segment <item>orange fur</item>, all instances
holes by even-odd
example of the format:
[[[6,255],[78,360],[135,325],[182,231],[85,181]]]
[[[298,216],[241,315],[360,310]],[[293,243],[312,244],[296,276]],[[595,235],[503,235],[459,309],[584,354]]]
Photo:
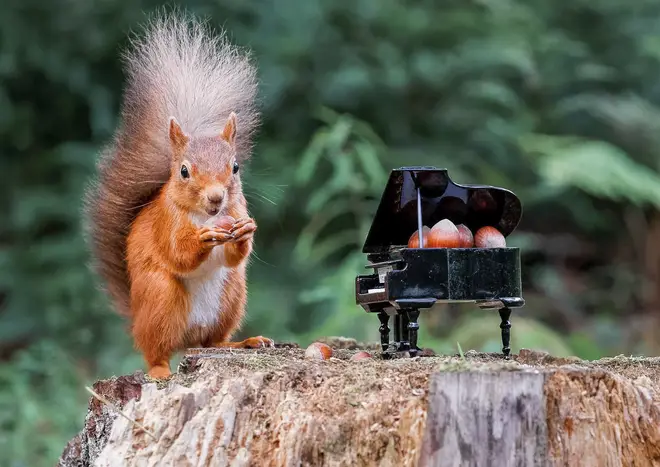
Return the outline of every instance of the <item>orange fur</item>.
[[[143,354],[151,376],[161,378],[170,375],[169,359],[173,353],[190,346],[252,347],[273,344],[270,339],[259,337],[232,343],[228,342],[243,320],[247,300],[246,271],[256,225],[249,216],[237,165],[250,158],[251,140],[259,121],[255,101],[257,90],[256,71],[247,56],[229,44],[223,36],[215,36],[194,18],[167,15],[154,19],[146,30],[145,36],[133,42],[134,49],[125,55],[128,81],[122,106],[122,122],[112,142],[104,149],[98,168],[98,180],[87,189],[85,207],[95,267],[118,312],[129,318],[135,345]],[[229,214],[237,220],[230,231],[205,226],[205,222],[212,216]]]
[[[173,170],[173,180],[169,181],[155,200],[141,211],[130,229],[127,241],[127,264],[130,280],[132,331],[136,346],[144,355],[151,377],[164,377],[169,375],[169,361],[173,353],[188,347],[200,345],[207,347],[257,347],[272,344],[270,340],[260,336],[240,342],[227,342],[240,325],[244,315],[247,301],[246,270],[246,260],[252,251],[253,239],[249,235],[245,240],[210,246],[200,240],[199,229],[192,222],[188,216],[199,211],[203,201],[197,203],[187,195],[188,190],[182,190]],[[190,296],[181,278],[195,271],[206,261],[214,248],[224,248],[225,266],[231,269],[227,277],[220,303],[218,324],[211,329],[187,328],[187,321],[190,310]],[[244,197],[237,191],[233,191],[237,196],[230,195],[225,213],[237,219],[247,219],[247,208]],[[215,183],[216,177],[197,172],[198,186],[193,192],[204,191],[206,185]],[[215,156],[231,162],[230,152],[219,151]],[[225,176],[222,181],[228,185],[237,181]]]

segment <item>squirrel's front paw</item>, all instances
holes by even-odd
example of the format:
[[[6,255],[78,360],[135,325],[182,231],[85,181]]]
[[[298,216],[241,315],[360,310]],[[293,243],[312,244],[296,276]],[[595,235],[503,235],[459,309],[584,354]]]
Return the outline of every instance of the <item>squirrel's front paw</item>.
[[[236,221],[229,232],[233,235],[233,242],[240,243],[238,242],[243,242],[252,238],[257,228],[256,224],[254,220],[250,218],[243,218]]]
[[[224,244],[233,238],[232,234],[227,230],[218,228],[202,227],[199,231],[199,238],[201,243],[204,248],[212,248],[216,246],[219,246]]]

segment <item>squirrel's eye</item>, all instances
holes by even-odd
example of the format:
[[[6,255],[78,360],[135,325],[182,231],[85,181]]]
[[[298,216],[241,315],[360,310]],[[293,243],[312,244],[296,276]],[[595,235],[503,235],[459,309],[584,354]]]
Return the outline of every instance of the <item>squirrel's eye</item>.
[[[182,178],[186,179],[190,177],[190,175],[188,169],[184,164],[181,168],[181,174]]]
[[[233,173],[236,174],[239,170],[239,166],[238,162],[234,162],[233,169]]]

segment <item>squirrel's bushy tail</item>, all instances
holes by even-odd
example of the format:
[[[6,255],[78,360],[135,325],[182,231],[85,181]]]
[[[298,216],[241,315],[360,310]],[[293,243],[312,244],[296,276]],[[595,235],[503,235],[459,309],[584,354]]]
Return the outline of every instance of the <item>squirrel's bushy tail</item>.
[[[249,157],[253,133],[259,121],[255,103],[257,88],[256,71],[247,55],[229,43],[224,34],[214,35],[201,23],[190,16],[177,13],[162,13],[147,23],[142,35],[133,39],[130,49],[124,56],[127,83],[121,109],[122,122],[111,143],[102,152],[98,167],[98,177],[86,192],[85,205],[86,229],[94,260],[94,268],[104,281],[104,285],[118,312],[124,315],[129,315],[129,284],[125,258],[128,229],[141,209],[153,199],[170,176],[170,151],[168,135],[169,116],[174,116],[185,132],[192,136],[219,135],[231,111],[237,113],[237,155],[240,161]]]

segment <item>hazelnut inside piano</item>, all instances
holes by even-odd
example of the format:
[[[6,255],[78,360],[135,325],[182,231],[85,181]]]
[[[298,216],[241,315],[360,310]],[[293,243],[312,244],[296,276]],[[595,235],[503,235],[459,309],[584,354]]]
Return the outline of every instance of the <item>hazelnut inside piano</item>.
[[[492,186],[459,184],[452,181],[446,169],[431,167],[404,167],[391,172],[362,250],[367,256],[368,263],[365,267],[374,272],[356,276],[356,303],[369,313],[377,313],[380,321],[381,344],[385,353],[406,351],[414,355],[419,349],[417,343],[418,317],[421,310],[430,310],[436,303],[471,302],[483,310],[496,309],[500,312],[504,355],[509,356],[508,334],[510,326],[508,319],[511,309],[523,307],[519,249],[507,246],[506,237],[514,231],[522,216],[522,203],[510,190]],[[393,337],[390,328],[390,318],[394,318]]]

